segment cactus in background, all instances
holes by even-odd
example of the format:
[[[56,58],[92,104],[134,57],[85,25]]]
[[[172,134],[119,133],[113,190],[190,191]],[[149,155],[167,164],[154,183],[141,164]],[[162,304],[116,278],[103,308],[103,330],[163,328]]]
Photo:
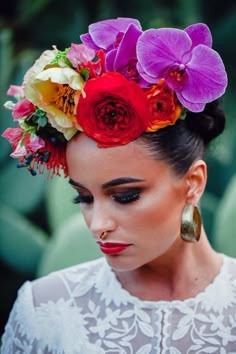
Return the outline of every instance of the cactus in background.
[[[35,274],[36,266],[48,237],[45,232],[38,227],[33,225],[26,215],[34,212],[41,202],[45,182],[45,178],[39,175],[37,179],[33,179],[26,171],[18,171],[16,168],[16,161],[9,159],[10,149],[9,145],[5,139],[0,138],[0,222],[1,226],[0,231],[0,259],[10,267],[14,269],[19,273]],[[13,47],[11,31],[7,29],[2,31],[0,35],[0,49],[2,66],[1,67],[0,96],[1,100],[0,113],[1,117],[0,122],[0,130],[1,134],[5,130],[7,126],[14,125],[10,112],[3,107],[3,103],[7,100],[6,93],[10,81],[18,84],[22,76],[20,73],[24,72],[35,59],[35,53],[32,51],[28,51],[13,58],[12,47]]]
[[[64,223],[71,215],[79,213],[80,211],[79,207],[73,203],[73,200],[76,194],[76,193],[69,184],[67,179],[55,176],[53,178],[47,181],[45,192],[45,200],[48,222],[50,229],[53,233],[63,225]]]
[[[224,195],[219,204],[219,206],[215,215],[215,220],[213,230],[213,236],[214,234],[213,243],[214,247],[219,251],[227,254],[230,256],[236,256],[236,217],[235,219],[236,213],[236,175],[234,175],[231,180],[228,186]]]
[[[52,271],[94,259],[102,256],[102,254],[91,235],[80,212],[71,216],[67,220],[53,235],[45,250],[38,267],[37,276],[42,276]]]
[[[52,44],[57,44],[59,49],[68,46],[73,42],[78,42],[79,35],[86,32],[88,24],[102,19],[121,16],[139,18],[144,27],[170,26],[174,23],[183,28],[191,23],[201,21],[208,23],[213,33],[214,47],[222,54],[230,80],[230,86],[223,100],[226,110],[228,123],[227,130],[207,155],[209,177],[205,195],[202,200],[201,207],[204,221],[210,241],[219,251],[236,256],[236,249],[234,237],[235,224],[234,219],[235,212],[236,182],[234,178],[236,162],[234,157],[236,153],[235,93],[236,78],[235,63],[235,48],[230,41],[223,40],[236,32],[235,9],[226,1],[223,8],[221,3],[215,2],[213,9],[211,3],[201,0],[173,0],[171,6],[162,1],[148,0],[144,1],[108,0],[100,0],[90,3],[86,1],[69,0],[66,2],[58,0],[56,8],[53,0],[38,0],[33,2],[29,0],[14,0],[9,7],[11,13],[0,15],[0,78],[0,134],[13,123],[9,111],[5,110],[2,105],[7,99],[6,92],[10,83],[20,85],[25,71],[31,66],[42,50],[51,49]],[[100,252],[89,234],[82,219],[78,206],[73,205],[72,200],[74,193],[65,179],[56,177],[52,180],[46,180],[45,175],[33,177],[24,170],[17,170],[15,161],[9,159],[10,149],[9,143],[0,137],[0,260],[15,272],[16,276],[37,277],[56,269],[100,256]],[[8,273],[2,273],[4,277],[8,278]],[[5,294],[6,301],[10,294]]]
[[[218,207],[219,202],[219,198],[212,193],[206,191],[201,199],[200,208],[204,227],[209,240],[212,244],[212,236],[213,238],[212,232],[212,228],[214,223],[215,213]]]
[[[16,269],[20,272],[25,273],[30,275],[35,273],[42,254],[47,243],[48,237],[42,230],[34,225],[22,215],[9,207],[2,206],[0,209],[0,222],[1,226],[0,237],[0,258],[11,267]]]

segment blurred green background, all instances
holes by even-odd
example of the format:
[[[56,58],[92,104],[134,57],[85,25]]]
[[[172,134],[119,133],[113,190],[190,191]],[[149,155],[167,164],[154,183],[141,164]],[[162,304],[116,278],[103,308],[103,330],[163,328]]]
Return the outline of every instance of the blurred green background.
[[[236,122],[235,118],[236,72],[235,67],[236,47],[235,43],[236,33],[236,4],[234,0],[219,1],[215,0],[116,0],[66,0],[7,0],[0,3],[0,134],[8,127],[13,125],[10,112],[1,107],[7,99],[6,92],[10,84],[20,85],[25,71],[31,66],[42,50],[50,49],[55,43],[60,50],[68,47],[72,42],[79,43],[79,34],[87,32],[88,24],[102,19],[120,17],[133,17],[139,19],[144,29],[149,27],[172,26],[183,28],[195,22],[204,22],[208,24],[213,34],[213,46],[221,55],[225,63],[229,78],[228,90],[222,101],[227,115],[227,126],[225,132],[211,147],[206,156],[209,176],[207,187],[201,206],[205,227],[213,247],[220,251],[232,256],[236,256],[235,232],[236,228]],[[16,169],[16,161],[8,157],[11,151],[10,144],[0,137],[0,290],[0,335],[19,287],[27,279],[33,279],[56,269],[94,258],[101,255],[88,233],[78,207],[72,203],[73,193],[65,179],[59,177],[49,181],[43,176],[32,177],[27,171]]]

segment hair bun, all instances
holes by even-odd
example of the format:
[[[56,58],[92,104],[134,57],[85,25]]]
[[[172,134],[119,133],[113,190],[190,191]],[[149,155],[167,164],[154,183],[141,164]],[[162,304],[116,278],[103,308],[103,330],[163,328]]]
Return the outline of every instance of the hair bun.
[[[213,101],[213,102],[206,104],[204,111],[198,113],[188,112],[185,120],[187,128],[201,137],[205,145],[208,145],[208,143],[223,132],[225,125],[225,115],[223,110],[220,105],[218,100]]]

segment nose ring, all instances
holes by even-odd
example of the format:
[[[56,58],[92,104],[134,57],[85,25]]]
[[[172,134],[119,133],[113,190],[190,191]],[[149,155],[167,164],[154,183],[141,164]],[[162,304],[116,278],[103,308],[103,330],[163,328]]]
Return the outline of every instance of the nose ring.
[[[100,239],[104,240],[107,236],[108,235],[108,231],[103,231],[100,236]]]

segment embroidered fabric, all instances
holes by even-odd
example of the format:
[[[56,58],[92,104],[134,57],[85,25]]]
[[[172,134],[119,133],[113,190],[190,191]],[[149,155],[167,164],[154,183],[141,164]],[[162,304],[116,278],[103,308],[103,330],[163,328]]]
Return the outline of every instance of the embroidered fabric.
[[[122,288],[114,273],[103,258],[56,272],[33,282],[26,282],[19,291],[18,297],[11,312],[2,340],[1,354],[23,353],[52,354],[135,354],[191,354],[208,353],[231,354],[236,353],[236,260],[224,255],[224,261],[220,271],[211,284],[202,292],[193,298],[182,301],[143,301],[133,296]]]

